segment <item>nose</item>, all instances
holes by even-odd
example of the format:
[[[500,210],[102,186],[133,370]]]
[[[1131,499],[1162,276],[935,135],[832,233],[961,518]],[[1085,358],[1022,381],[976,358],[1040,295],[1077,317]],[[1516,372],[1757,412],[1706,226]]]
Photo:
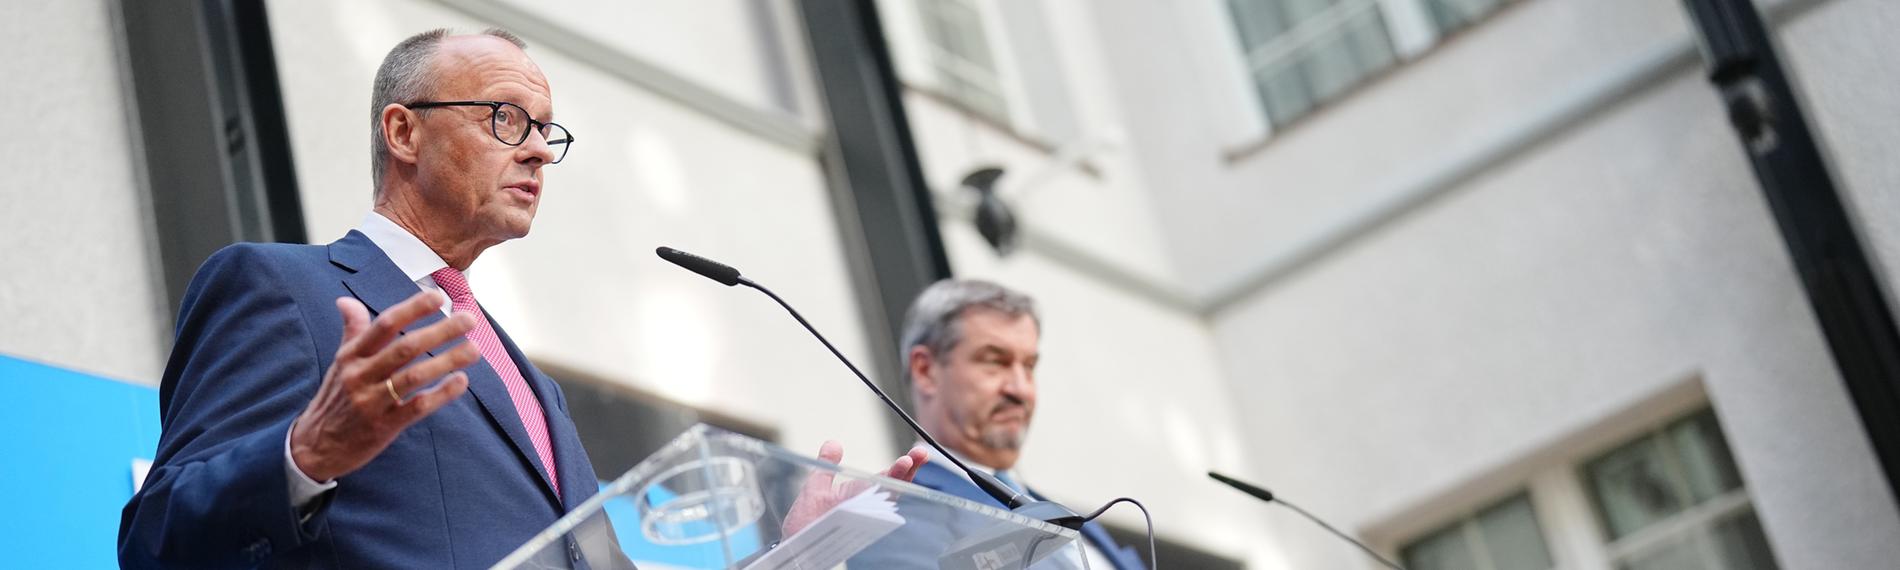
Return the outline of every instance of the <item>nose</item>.
[[[1035,394],[1035,388],[1033,376],[1033,369],[1019,363],[1010,367],[1003,384],[1002,389],[1005,394],[1025,402],[1032,400]]]
[[[517,157],[518,162],[532,166],[544,165],[552,162],[555,158],[555,150],[548,145],[546,136],[537,129],[530,129],[529,134],[522,144],[517,146]]]

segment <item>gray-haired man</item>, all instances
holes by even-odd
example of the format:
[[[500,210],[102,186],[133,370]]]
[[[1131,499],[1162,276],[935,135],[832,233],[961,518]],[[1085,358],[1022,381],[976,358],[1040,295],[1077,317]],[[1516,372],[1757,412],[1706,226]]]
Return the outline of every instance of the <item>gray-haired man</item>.
[[[1041,496],[1023,484],[1020,476],[1012,471],[1018,461],[1038,402],[1035,371],[1039,358],[1040,320],[1032,297],[987,281],[950,279],[936,282],[919,295],[908,312],[899,350],[911,383],[913,408],[920,425],[971,466],[993,472],[998,479],[1041,500]],[[982,503],[1000,506],[948,462],[934,458],[919,469],[914,480],[916,484]],[[1082,530],[1090,568],[1145,569],[1136,550],[1117,546],[1102,527],[1090,522]],[[913,565],[897,548],[884,553],[872,552],[853,561],[881,568]],[[932,560],[923,565],[935,569]]]

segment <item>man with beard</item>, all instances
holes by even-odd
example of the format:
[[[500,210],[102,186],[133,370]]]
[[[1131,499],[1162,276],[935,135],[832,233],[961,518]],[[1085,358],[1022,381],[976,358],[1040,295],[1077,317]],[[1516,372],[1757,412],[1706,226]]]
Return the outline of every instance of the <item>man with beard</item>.
[[[920,294],[908,311],[899,351],[911,381],[913,410],[919,423],[967,465],[993,473],[1000,481],[1039,500],[1046,500],[1014,473],[1037,402],[1035,371],[1039,358],[1040,321],[1031,297],[987,281],[951,279],[937,282]],[[895,536],[852,561],[875,568],[938,567],[935,560],[919,560],[919,555],[936,554],[933,541],[949,539],[924,535],[945,525],[912,525],[903,529],[911,535]],[[916,472],[915,484],[984,504],[1002,507],[945,458],[932,458]],[[1080,529],[1090,569],[1141,570],[1145,567],[1135,549],[1119,547],[1101,526],[1091,522]]]

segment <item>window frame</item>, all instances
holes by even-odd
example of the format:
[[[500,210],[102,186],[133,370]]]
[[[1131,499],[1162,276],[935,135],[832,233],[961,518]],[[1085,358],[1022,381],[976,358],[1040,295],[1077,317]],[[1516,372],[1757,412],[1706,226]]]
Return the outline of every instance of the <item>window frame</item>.
[[[1730,450],[1727,433],[1711,407],[1703,406],[1621,439],[1618,443],[1575,462],[1574,471],[1603,540],[1602,548],[1612,568],[1682,540],[1691,541],[1703,562],[1713,569],[1720,558],[1710,537],[1711,530],[1732,518],[1754,515],[1754,502]],[[1590,473],[1590,467],[1614,454],[1648,440],[1662,449],[1661,456],[1671,489],[1679,500],[1693,501],[1677,511],[1620,537],[1616,535]],[[1697,502],[1688,479],[1689,468],[1682,460],[1682,451],[1669,432],[1698,420],[1705,415],[1716,430],[1717,441],[1724,449],[1723,457],[1731,464],[1726,467],[1735,471],[1737,479],[1735,487]]]
[[[1527,484],[1488,502],[1479,503],[1477,507],[1461,511],[1456,517],[1414,534],[1395,549],[1408,568],[1414,565],[1408,553],[1414,548],[1455,527],[1472,556],[1475,567],[1471,570],[1499,570],[1491,557],[1489,543],[1484,535],[1480,521],[1483,515],[1520,499],[1528,505],[1537,528],[1537,535],[1550,563],[1545,570],[1550,570],[1562,567],[1556,555],[1550,535],[1546,530],[1545,515],[1539,507],[1534,494],[1537,489]]]

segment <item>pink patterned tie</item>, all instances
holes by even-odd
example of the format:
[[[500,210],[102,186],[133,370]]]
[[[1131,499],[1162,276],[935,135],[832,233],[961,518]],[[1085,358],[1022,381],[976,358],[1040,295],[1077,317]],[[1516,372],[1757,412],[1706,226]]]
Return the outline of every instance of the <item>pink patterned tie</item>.
[[[539,458],[546,467],[556,495],[560,496],[560,487],[543,409],[506,350],[478,304],[463,274],[452,267],[446,267],[431,273],[436,283],[451,299],[454,312],[468,312],[476,317],[477,323],[467,334],[467,338],[502,379]]]

